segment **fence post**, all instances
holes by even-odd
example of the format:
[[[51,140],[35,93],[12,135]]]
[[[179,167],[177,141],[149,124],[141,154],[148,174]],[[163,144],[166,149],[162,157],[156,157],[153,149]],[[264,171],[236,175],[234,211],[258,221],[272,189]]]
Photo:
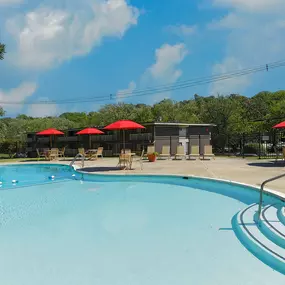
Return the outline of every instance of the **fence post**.
[[[261,134],[259,131],[259,159],[261,159]]]
[[[243,160],[245,157],[245,153],[244,148],[245,150],[245,133],[243,133],[242,136],[242,152]]]

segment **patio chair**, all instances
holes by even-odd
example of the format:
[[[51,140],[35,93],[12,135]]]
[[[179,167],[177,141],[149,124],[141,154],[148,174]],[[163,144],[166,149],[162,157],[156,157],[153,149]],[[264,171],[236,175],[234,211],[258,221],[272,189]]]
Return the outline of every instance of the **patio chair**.
[[[171,158],[170,151],[170,146],[164,146],[163,145],[161,154],[159,154],[159,158],[165,158],[169,159]]]
[[[58,151],[58,157],[60,157],[64,158],[65,161],[65,147],[62,148],[62,149]]]
[[[137,156],[132,159],[132,162],[139,162],[140,163],[141,171],[143,168],[143,164],[144,150],[142,151],[140,156]]]
[[[48,156],[49,160],[57,160],[58,158],[58,154],[59,150],[56,148],[52,148],[49,153]]]
[[[78,154],[80,154],[84,156],[85,158],[87,155],[84,148],[78,148]]]
[[[47,158],[45,153],[40,153],[39,149],[36,149],[38,161],[42,158],[46,158],[45,159]]]
[[[192,157],[196,159],[197,157],[200,158],[200,149],[198,145],[194,145],[190,147],[190,154],[187,156],[189,156],[189,160],[191,160]]]
[[[177,150],[175,155],[175,159],[179,158],[179,157],[183,159],[183,158],[187,159],[186,158],[185,150],[183,145],[179,145],[178,147],[177,145]]]
[[[147,158],[148,154],[153,154],[155,151],[155,146],[151,145],[152,146],[147,146],[147,150],[148,151],[144,152],[144,154],[143,158]]]
[[[98,159],[99,155],[102,159],[103,157],[103,147],[100,147],[98,148],[96,153],[90,155],[89,159],[91,160],[94,159]]]
[[[205,145],[204,148],[203,159],[204,161],[205,157],[207,157],[215,159],[215,156],[212,151],[212,146],[210,145]]]
[[[117,167],[120,166],[121,168],[123,164],[125,168],[130,170],[132,165],[132,157],[130,153],[126,154],[120,154],[119,159],[119,161]]]
[[[121,152],[121,154],[127,154],[131,153],[131,149],[122,149]]]

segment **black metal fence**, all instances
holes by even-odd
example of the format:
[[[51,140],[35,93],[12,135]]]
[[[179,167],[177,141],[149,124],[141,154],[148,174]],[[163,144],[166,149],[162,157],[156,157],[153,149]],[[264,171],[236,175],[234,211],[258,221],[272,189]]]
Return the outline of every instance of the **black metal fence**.
[[[260,132],[258,133],[226,135],[214,134],[212,136],[212,141],[213,149],[215,154],[226,155],[233,155],[242,157],[255,156],[259,158],[275,158],[277,153],[281,153],[283,148],[285,147],[285,132],[273,131],[272,132],[264,133]]]

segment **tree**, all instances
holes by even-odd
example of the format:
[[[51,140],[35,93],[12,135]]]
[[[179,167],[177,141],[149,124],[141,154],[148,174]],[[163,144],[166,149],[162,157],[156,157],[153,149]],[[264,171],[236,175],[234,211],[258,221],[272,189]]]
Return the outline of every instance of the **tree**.
[[[0,60],[3,60],[4,58],[5,49],[5,45],[1,43],[0,44]]]

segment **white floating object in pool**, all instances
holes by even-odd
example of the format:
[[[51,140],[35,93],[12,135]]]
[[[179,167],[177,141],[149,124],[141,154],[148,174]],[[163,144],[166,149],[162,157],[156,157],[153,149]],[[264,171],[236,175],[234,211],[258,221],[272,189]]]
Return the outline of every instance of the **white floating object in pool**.
[[[18,183],[18,181],[16,180],[12,180],[13,185],[14,184]]]
[[[72,174],[72,177],[76,177],[76,175],[74,174]]]
[[[2,185],[2,183],[4,182],[0,181],[0,185]]]
[[[49,177],[49,179],[54,180],[55,179],[55,175],[54,177],[53,175]]]

